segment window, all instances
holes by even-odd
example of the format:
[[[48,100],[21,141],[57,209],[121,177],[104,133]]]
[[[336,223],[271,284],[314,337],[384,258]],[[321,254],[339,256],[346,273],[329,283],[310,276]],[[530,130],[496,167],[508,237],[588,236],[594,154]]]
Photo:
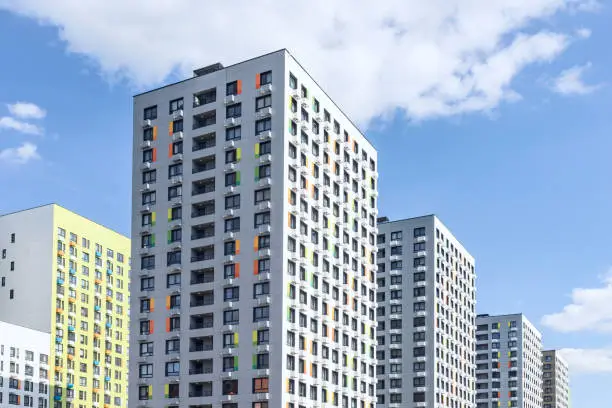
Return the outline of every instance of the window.
[[[142,378],[152,378],[153,376],[153,364],[140,364],[139,369],[139,377]]]
[[[174,177],[175,176],[179,176],[183,174],[183,167],[182,163],[177,163],[179,164],[170,165],[168,168],[168,178]]]
[[[181,262],[181,252],[179,249],[178,251],[174,251],[170,252],[167,253],[167,266],[169,266],[182,263]]]
[[[264,85],[271,84],[272,82],[272,71],[265,71],[267,72],[260,73],[260,85]]]
[[[148,127],[143,129],[143,141],[154,141],[155,139],[154,128],[152,127]]]
[[[297,89],[298,85],[298,82],[296,78],[293,74],[290,73],[289,76],[289,87],[292,89]]]
[[[266,119],[257,120],[255,124],[255,134],[258,135],[263,132],[271,130],[271,126],[272,122],[271,123],[271,118],[264,118]]]
[[[253,378],[253,393],[267,393],[269,389],[269,381],[268,377],[263,377],[261,378]]]
[[[238,181],[239,180],[237,172],[233,172],[225,175],[225,186],[235,186],[239,184]]]
[[[152,342],[147,342],[143,343],[140,343],[140,356],[152,356],[153,354],[154,347],[154,343]]]
[[[257,173],[256,175],[260,178],[264,178],[271,177],[271,165],[269,164],[264,164],[266,165],[261,165],[256,169]]]
[[[237,154],[238,150],[236,149],[232,149],[225,152],[225,162],[226,164],[231,163],[233,163],[237,161]]]
[[[232,310],[225,310],[223,313],[224,325],[237,324],[239,323],[239,312],[236,308]]]
[[[142,204],[145,205],[154,205],[156,202],[156,192],[154,191],[150,192],[147,192],[142,194]]]
[[[224,225],[224,231],[227,232],[235,232],[240,231],[240,217],[236,217],[234,218],[230,218],[225,220]]]
[[[155,183],[156,181],[156,170],[149,170],[151,171],[147,171],[143,172],[143,178],[142,180],[143,184],[148,183]]]
[[[241,138],[241,126],[234,126],[236,127],[231,127],[227,129],[226,130],[226,141],[236,140],[240,140]]]
[[[154,255],[149,255],[151,256],[145,256],[141,258],[141,269],[153,269],[155,266],[155,259]]]
[[[253,289],[253,298],[257,298],[260,296],[269,295],[270,293],[270,283],[268,282],[261,282],[263,283],[258,283],[254,284]]]
[[[180,372],[180,363],[178,362],[167,362],[165,366],[165,375],[168,376],[178,376]]]
[[[255,228],[256,228],[262,225],[269,225],[270,223],[270,212],[261,212],[263,213],[259,213],[255,214],[255,220],[254,224]]]
[[[233,104],[226,107],[226,118],[233,118],[240,117],[241,115],[241,103],[235,103],[237,104]]]
[[[259,153],[260,155],[269,154],[271,153],[271,142],[269,141],[265,141],[267,142],[261,142],[259,145]]]
[[[169,107],[169,113],[172,114],[175,112],[176,112],[183,109],[183,98],[179,98],[171,101],[170,100]]]
[[[414,238],[422,237],[426,235],[426,232],[425,227],[414,228],[413,234]]]
[[[240,207],[240,195],[238,194],[236,195],[226,196],[225,199],[225,209],[239,209]]]
[[[224,288],[224,301],[238,301],[239,299],[239,287],[235,286],[237,287],[232,287]]]
[[[256,107],[256,111],[258,111],[271,106],[271,95],[264,95],[266,96],[258,97],[255,102]]]
[[[172,154],[174,155],[183,153],[183,142],[181,141],[177,142],[174,142],[172,145]],[[181,131],[182,129],[182,124],[181,126]],[[173,122],[176,123],[176,122],[177,121]]]
[[[226,84],[226,95],[235,95],[239,94],[239,92],[238,81],[234,81]]]
[[[418,257],[413,259],[413,267],[427,266],[426,265],[426,258],[424,257]]]
[[[174,186],[168,187],[168,200],[173,200],[171,199],[182,197],[182,186],[180,185],[176,186]]]
[[[255,307],[253,310],[253,321],[256,322],[269,319],[269,306],[262,306],[260,307]]]
[[[271,199],[271,192],[270,188],[264,188],[266,189],[256,190],[255,193],[255,204],[257,204],[261,202],[268,201]]]
[[[402,231],[393,231],[395,232],[391,232],[390,240],[393,241],[398,240],[402,240]]]
[[[154,290],[154,277],[143,277],[145,278],[141,278],[141,290],[144,291]]]
[[[181,276],[180,272],[178,273],[167,274],[167,288],[169,288],[175,286],[179,286],[181,283]]]
[[[143,116],[145,120],[153,120],[157,119],[157,106],[155,105],[156,106],[151,106],[144,109],[144,113]]]
[[[142,152],[142,159],[143,163],[152,162],[154,161],[154,149],[147,149]]]

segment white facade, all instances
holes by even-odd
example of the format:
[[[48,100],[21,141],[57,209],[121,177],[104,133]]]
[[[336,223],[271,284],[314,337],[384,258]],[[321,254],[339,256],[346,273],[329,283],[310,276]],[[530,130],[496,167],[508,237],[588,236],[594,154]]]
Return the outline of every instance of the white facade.
[[[0,322],[0,406],[4,407],[11,406],[20,406],[44,408],[49,407],[49,376],[52,372],[49,365],[50,334],[35,330],[3,322]]]
[[[543,355],[543,408],[570,408],[570,403],[569,367],[567,363],[560,354],[558,350],[544,350]]]
[[[426,216],[390,222],[384,217],[379,220],[377,265],[378,366],[377,407],[423,407],[430,408],[453,407],[470,408],[475,406],[474,384],[475,294],[475,278],[474,259],[436,216]]]
[[[375,301],[374,260],[376,231],[377,153],[360,132],[285,49],[225,68],[217,65],[196,71],[193,78],[134,97],[133,241],[133,284],[131,301],[130,407],[265,408],[269,407],[306,408],[322,407],[371,408],[375,402]]]
[[[542,340],[540,332],[521,314],[491,316],[487,315],[477,315],[476,348],[476,392],[477,408],[504,407],[542,408]]]

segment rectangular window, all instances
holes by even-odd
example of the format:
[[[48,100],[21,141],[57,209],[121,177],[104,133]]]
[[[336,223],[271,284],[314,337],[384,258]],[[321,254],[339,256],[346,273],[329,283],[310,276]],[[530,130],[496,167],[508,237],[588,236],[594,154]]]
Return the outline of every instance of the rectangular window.
[[[179,98],[171,101],[170,100],[169,107],[169,113],[172,114],[175,112],[176,112],[183,109],[183,98]]]
[[[227,129],[226,130],[226,141],[236,140],[240,140],[241,138],[241,127],[239,126],[234,126],[236,127],[231,127]]]
[[[155,105],[156,106],[151,106],[144,109],[144,113],[143,116],[145,120],[153,120],[157,119],[157,106]]]
[[[267,72],[260,73],[260,85],[264,85],[271,84],[272,82],[272,71],[265,71]]]
[[[256,111],[258,111],[271,106],[271,99],[272,99],[271,95],[264,95],[266,96],[258,97],[255,102],[256,107]]]
[[[226,86],[226,95],[237,95],[238,93],[238,81],[232,81],[234,82],[227,83]]]
[[[241,195],[237,194],[236,195],[226,196],[225,199],[225,209],[239,209],[240,207],[240,196]]]
[[[241,103],[235,103],[237,104],[233,104],[226,107],[226,118],[233,118],[240,117],[241,115]]]
[[[261,202],[268,201],[271,199],[271,192],[270,188],[264,188],[266,189],[256,190],[255,193],[255,204],[257,204]]]
[[[266,131],[272,130],[271,129],[271,118],[264,118],[266,119],[257,120],[255,124],[255,134],[258,135]]]

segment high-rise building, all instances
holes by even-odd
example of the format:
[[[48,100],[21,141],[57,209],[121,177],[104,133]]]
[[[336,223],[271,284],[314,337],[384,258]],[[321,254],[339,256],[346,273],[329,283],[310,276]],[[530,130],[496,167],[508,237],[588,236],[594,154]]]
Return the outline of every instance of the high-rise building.
[[[48,334],[51,340],[47,347],[50,403],[53,408],[127,407],[127,368],[129,317],[129,274],[130,240],[124,236],[55,204],[52,204],[0,216],[0,320]],[[22,354],[28,349],[25,345]]]
[[[216,64],[195,71],[193,77],[134,97],[133,237],[134,267],[138,275],[132,291],[132,344],[130,362],[130,407],[253,408],[304,408],[332,406],[370,408],[375,402],[375,274],[374,269],[377,199],[377,151],[291,55],[285,49],[227,67]]]
[[[475,406],[474,382],[475,289],[475,272],[474,259],[461,244],[436,216],[431,215],[390,222],[385,216],[378,221],[377,285],[378,346],[377,350],[378,366],[377,407],[419,407],[434,408],[443,407],[470,408]]]
[[[8,323],[0,322],[0,406],[19,406],[49,408],[49,358],[50,334]]]
[[[523,314],[495,315],[482,314],[477,316],[476,345],[476,396],[477,408],[504,407],[538,408],[542,406],[542,341],[541,334]]]
[[[543,408],[570,408],[570,397],[569,374],[568,364],[560,354],[558,350],[546,350],[542,352],[543,364]]]

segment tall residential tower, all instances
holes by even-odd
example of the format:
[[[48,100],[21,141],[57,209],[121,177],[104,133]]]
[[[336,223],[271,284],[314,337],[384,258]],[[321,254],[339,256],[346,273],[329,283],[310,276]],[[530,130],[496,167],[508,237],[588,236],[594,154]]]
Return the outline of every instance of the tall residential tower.
[[[569,374],[568,364],[560,354],[558,350],[544,350],[543,353],[543,408],[570,408],[570,397]]]
[[[431,215],[390,222],[386,217],[379,219],[378,228],[377,312],[378,320],[378,388],[378,407],[471,408],[475,406],[474,384],[475,289],[475,278],[474,259],[437,217]]]
[[[57,205],[53,204],[0,216],[0,321],[50,334],[51,343],[47,348],[49,369],[41,367],[40,378],[48,377],[50,397],[54,408],[127,407],[127,365],[129,318],[129,274],[130,240],[124,236]]]
[[[542,407],[542,339],[540,333],[523,314],[500,315],[492,316],[484,314],[477,316],[476,347],[476,391],[477,408],[504,407],[538,408]]]
[[[134,97],[133,237],[134,267],[138,276],[132,291],[132,346],[130,360],[130,407],[253,408],[309,408],[331,406],[372,408],[375,401],[375,254],[377,186],[377,151],[290,54],[282,50],[227,67],[216,64],[195,71],[192,78]]]

